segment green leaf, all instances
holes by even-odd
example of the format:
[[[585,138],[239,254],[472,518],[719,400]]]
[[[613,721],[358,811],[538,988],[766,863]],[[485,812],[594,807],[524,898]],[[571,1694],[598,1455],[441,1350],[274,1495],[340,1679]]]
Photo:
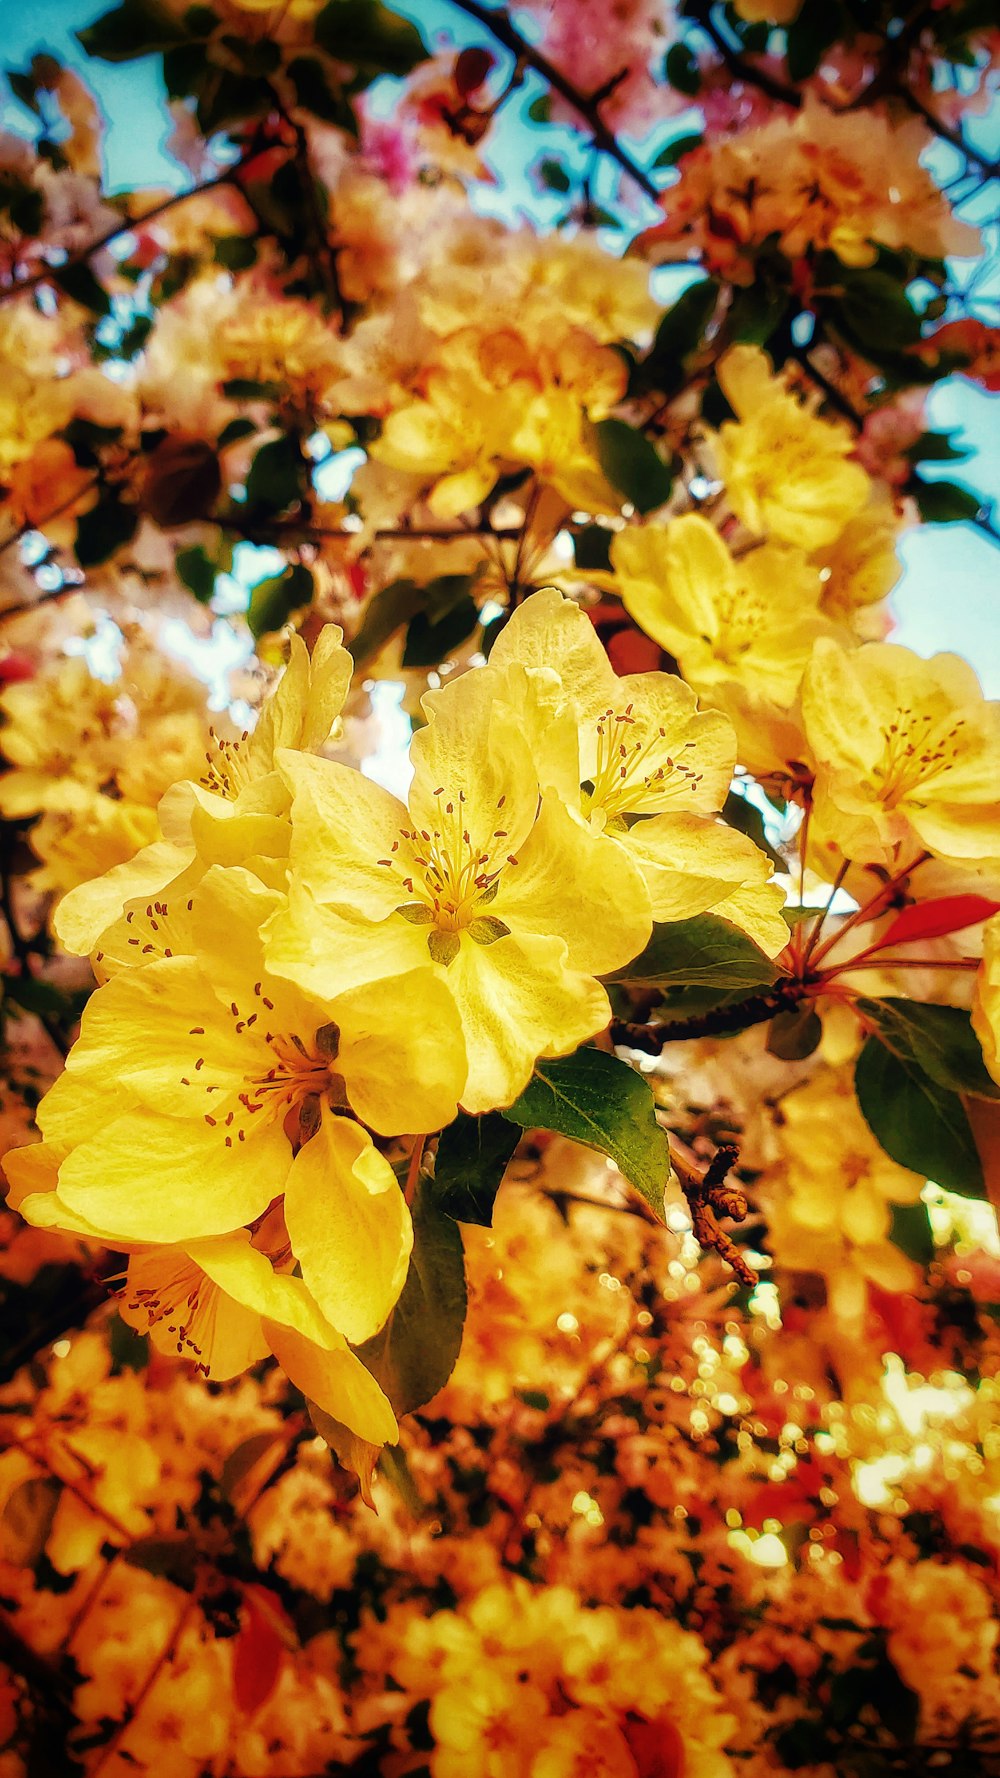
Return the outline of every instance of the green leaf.
[[[914,463],[934,461],[961,461],[968,458],[971,453],[969,449],[955,446],[952,442],[952,435],[942,432],[926,431],[901,454]]]
[[[837,317],[851,338],[863,349],[898,351],[919,341],[922,335],[921,320],[911,305],[905,286],[898,278],[883,270],[876,268],[842,275],[843,289],[837,309]]]
[[[310,603],[314,585],[312,572],[302,564],[290,564],[280,575],[263,580],[252,589],[247,615],[247,624],[255,639],[266,633],[279,630],[295,611]]]
[[[166,6],[159,4],[159,0],[125,0],[122,4],[105,13],[91,25],[77,32],[76,36],[87,54],[111,62],[126,62],[184,41],[185,31]]]
[[[657,1123],[652,1092],[647,1082],[623,1060],[597,1049],[581,1049],[569,1057],[539,1060],[531,1081],[517,1100],[501,1114],[523,1128],[554,1131],[608,1155],[660,1217],[663,1213],[664,1188],[670,1175],[669,1145],[666,1133]]]
[[[689,133],[674,139],[661,150],[652,163],[650,172],[674,167],[683,156],[695,150],[703,144],[705,138],[699,133]]]
[[[576,566],[583,570],[597,569],[607,571],[611,569],[610,546],[615,534],[607,527],[590,522],[574,535],[574,556]]]
[[[544,125],[548,124],[551,120],[551,96],[546,93],[533,100],[527,109],[526,115],[531,122]]]
[[[262,115],[269,110],[273,102],[267,85],[251,75],[214,68],[212,80],[206,81],[197,101],[196,116],[201,133],[207,137],[223,127]]]
[[[492,1112],[476,1117],[460,1112],[456,1120],[443,1131],[439,1141],[430,1191],[437,1207],[456,1221],[491,1226],[495,1198],[508,1164],[520,1140],[520,1131],[500,1112]]]
[[[117,550],[134,536],[138,523],[137,509],[126,505],[106,489],[98,505],[78,517],[75,545],[76,556],[82,567],[96,566],[108,560]]]
[[[360,667],[376,656],[398,630],[410,621],[425,604],[425,589],[408,579],[400,579],[391,583],[374,595],[367,605],[362,623],[351,644],[351,649],[356,665]]]
[[[914,1204],[892,1204],[889,1240],[919,1266],[926,1269],[934,1259],[935,1247],[927,1207],[922,1201]]]
[[[51,279],[65,295],[93,313],[105,316],[111,314],[111,301],[107,292],[85,262],[80,262],[55,269],[50,273]]]
[[[654,926],[652,939],[638,958],[609,978],[613,981],[673,988],[706,987],[728,992],[761,989],[776,980],[776,967],[746,935],[728,921],[706,913],[684,921]]]
[[[543,188],[556,193],[565,194],[570,190],[572,182],[568,171],[562,161],[553,157],[543,157],[536,165],[534,171]]]
[[[226,379],[222,385],[222,392],[229,399],[236,401],[278,400],[282,393],[281,385],[275,383],[243,378]]]
[[[432,667],[437,665],[472,635],[479,622],[479,611],[474,599],[466,595],[439,618],[434,619],[425,611],[417,611],[409,625],[401,663],[404,668]]]
[[[788,291],[760,279],[754,285],[735,291],[728,313],[727,322],[730,336],[735,342],[763,345],[780,325],[791,301]]]
[[[975,520],[982,505],[981,497],[957,483],[945,480],[929,482],[915,476],[910,483],[910,490],[913,494],[922,520],[929,523],[948,523]]]
[[[877,1036],[867,1039],[855,1067],[855,1088],[862,1113],[880,1146],[894,1161],[949,1190],[966,1196],[985,1197],[982,1166],[965,1110],[958,1094],[938,1083],[917,1066],[894,1055]]]
[[[240,1485],[266,1454],[274,1449],[278,1436],[272,1428],[251,1435],[240,1442],[229,1454],[224,1461],[219,1478],[219,1491],[226,1500],[233,1501],[238,1496]]]
[[[662,505],[669,497],[673,484],[673,473],[643,433],[622,420],[610,417],[597,423],[594,428],[597,454],[601,468],[610,483],[643,515]]]
[[[179,578],[200,603],[208,604],[214,594],[217,571],[215,563],[211,561],[201,545],[179,551],[174,561]]]
[[[289,433],[264,444],[258,451],[250,467],[246,484],[246,499],[249,506],[271,512],[282,512],[301,500],[304,468],[297,439]]]
[[[255,264],[257,256],[257,243],[252,237],[239,234],[215,236],[212,240],[213,255],[216,263],[228,270],[236,272],[248,269]]]
[[[257,429],[255,423],[247,417],[237,417],[227,423],[218,436],[217,448],[221,450],[236,442],[253,435]]]
[[[882,1041],[902,1062],[919,1067],[941,1085],[957,1093],[1000,1100],[1000,1088],[987,1071],[978,1039],[973,1029],[969,1012],[956,1007],[890,997],[858,1000],[858,1010],[877,1026]]]
[[[445,1384],[453,1369],[460,1349],[466,1309],[466,1288],[461,1234],[455,1221],[442,1213],[423,1181],[418,1186],[411,1209],[415,1241],[404,1288],[383,1330],[356,1350],[385,1392],[398,1416],[423,1406]]]
[[[815,1052],[822,1037],[822,1022],[815,1010],[807,1004],[775,1014],[769,1025],[766,1047],[769,1053],[785,1061],[803,1060]]]
[[[717,305],[720,287],[715,279],[703,279],[689,286],[660,320],[649,355],[637,368],[636,380],[640,387],[662,389],[666,394],[678,391],[684,380],[686,361],[699,347]]]
[[[837,0],[805,0],[797,17],[787,26],[786,41],[786,59],[790,79],[796,83],[807,80],[815,73],[824,53],[835,43],[844,30],[845,22],[842,9]]]
[[[298,105],[325,121],[336,125],[355,139],[358,134],[357,118],[349,102],[339,89],[331,88],[321,63],[315,57],[301,56],[290,61],[285,71],[294,84]]]
[[[685,44],[675,43],[668,52],[664,64],[664,74],[667,82],[677,90],[688,96],[693,97],[700,91],[701,77],[695,56]]]
[[[378,74],[405,75],[427,56],[427,50],[418,28],[375,0],[330,0],[317,17],[314,26],[315,42],[335,59]]]

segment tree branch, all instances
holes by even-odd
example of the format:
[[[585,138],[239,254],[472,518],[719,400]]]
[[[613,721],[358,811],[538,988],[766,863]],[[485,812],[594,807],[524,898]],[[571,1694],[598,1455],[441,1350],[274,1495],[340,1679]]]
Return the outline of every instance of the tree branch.
[[[652,200],[659,200],[659,190],[646,172],[627,152],[600,116],[599,105],[608,94],[607,86],[588,98],[579,92],[561,71],[525,39],[512,23],[506,11],[482,4],[477,0],[452,0],[452,4],[487,28],[499,43],[513,54],[518,61],[530,67],[583,118],[590,130],[595,146],[615,161]]]
[[[805,982],[787,977],[776,982],[766,993],[751,996],[740,1002],[725,1004],[697,1015],[658,1023],[635,1023],[613,1018],[609,1027],[612,1043],[654,1055],[660,1054],[668,1043],[745,1030],[754,1025],[767,1022],[778,1013],[797,1007],[806,996],[809,987]]]

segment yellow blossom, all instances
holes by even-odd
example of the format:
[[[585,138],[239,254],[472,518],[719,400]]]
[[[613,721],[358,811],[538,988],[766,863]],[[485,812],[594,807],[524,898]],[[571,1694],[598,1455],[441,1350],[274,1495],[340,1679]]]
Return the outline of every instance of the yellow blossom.
[[[771,866],[750,840],[715,819],[732,781],[736,743],[729,723],[715,711],[699,711],[694,693],[678,677],[658,672],[617,676],[584,611],[553,588],[544,588],[524,601],[498,638],[490,657],[490,671],[504,676],[497,693],[511,703],[530,736],[543,787],[556,791],[626,861],[639,868],[649,893],[654,920],[681,920],[710,909],[742,926],[772,955],[787,943],[787,928],[781,916],[782,891],[767,884]]]
[[[391,1168],[350,1112],[387,1134],[438,1127],[452,1119],[465,1070],[461,1032],[451,998],[437,981],[383,982],[319,1006],[291,984],[270,978],[261,958],[259,929],[281,900],[244,871],[214,868],[205,877],[192,904],[177,911],[158,900],[132,926],[159,954],[116,975],[92,996],[66,1069],[37,1112],[45,1143],[9,1154],[6,1171],[24,1197],[22,1215],[56,1227],[67,1213],[100,1240],[186,1244],[254,1224],[281,1197],[287,1238],[310,1293],[331,1324],[356,1343],[382,1326],[405,1280],[412,1238],[409,1214]],[[421,1043],[400,1053],[398,1004],[421,991]],[[58,1167],[57,1191],[36,1204],[39,1175]],[[191,951],[184,955],[186,915]]]
[[[159,805],[159,835],[130,860],[96,880],[83,883],[59,907],[55,923],[60,942],[75,955],[93,953],[129,899],[159,897],[189,871],[194,881],[210,863],[252,865],[253,861],[283,860],[289,845],[288,794],[275,768],[275,754],[280,748],[320,749],[336,731],[353,667],[335,624],[323,629],[310,656],[297,635],[291,639],[289,663],[276,688],[264,704],[256,728],[238,739],[213,734],[201,783],[184,779],[171,787]],[[266,863],[258,863],[265,876],[274,876]]]
[[[751,531],[812,551],[828,546],[868,500],[869,480],[859,464],[847,461],[854,444],[847,424],[822,418],[797,399],[782,376],[775,375],[767,355],[756,346],[740,345],[732,347],[719,362],[717,378],[738,420],[724,422],[715,438],[718,466],[732,508]]]
[[[374,782],[344,766],[294,753],[282,755],[282,767],[294,796],[289,904],[268,924],[268,966],[323,997],[415,971],[413,1005],[442,984],[455,999],[465,1034],[469,1073],[460,1100],[470,1112],[508,1104],[523,1090],[538,1056],[565,1054],[606,1025],[611,1012],[605,991],[594,979],[641,951],[650,931],[649,897],[639,876],[555,796],[539,795],[539,773],[513,712],[496,699],[497,675],[483,668],[424,698],[428,722],[411,745],[415,773],[408,808]]]
[[[955,655],[940,654],[927,661],[900,645],[872,643],[848,652],[829,639],[818,640],[802,684],[803,727],[816,762],[815,811],[818,832],[856,862],[888,862],[903,842],[955,860],[1000,856],[1000,804],[996,798],[1000,769],[1000,704],[985,701],[973,669]]]
[[[699,690],[732,681],[786,704],[793,700],[815,637],[830,629],[818,610],[823,586],[818,573],[798,548],[767,542],[734,560],[714,527],[699,514],[688,514],[665,523],[625,529],[615,537],[611,551],[615,589],[639,626],[677,659],[682,674]]]

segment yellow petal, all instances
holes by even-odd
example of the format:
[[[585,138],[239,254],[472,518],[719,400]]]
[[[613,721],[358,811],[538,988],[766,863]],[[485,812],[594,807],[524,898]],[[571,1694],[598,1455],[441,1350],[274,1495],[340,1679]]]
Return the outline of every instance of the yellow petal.
[[[445,983],[427,968],[368,984],[330,1002],[329,1012],[340,1028],[340,1046],[335,1066],[343,1074],[351,1106],[361,1121],[385,1135],[435,1131],[453,1121],[467,1075],[464,1035],[457,1007]],[[420,1007],[419,1020],[400,1019],[400,1006]]]
[[[359,1125],[324,1110],[319,1132],[303,1145],[293,1162],[285,1186],[285,1220],[293,1251],[301,1266],[304,1283],[328,1320],[353,1344],[361,1343],[381,1329],[405,1282],[413,1236],[409,1211],[391,1167]]]

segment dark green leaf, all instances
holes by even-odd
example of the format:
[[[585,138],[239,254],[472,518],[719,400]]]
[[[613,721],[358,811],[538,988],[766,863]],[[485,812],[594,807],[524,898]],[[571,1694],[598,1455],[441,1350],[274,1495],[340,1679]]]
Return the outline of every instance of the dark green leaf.
[[[132,1543],[122,1551],[122,1560],[130,1566],[139,1569],[159,1578],[164,1578],[187,1591],[193,1590],[201,1557],[196,1541],[192,1536],[181,1533],[174,1536],[152,1536]]]
[[[845,22],[842,9],[837,0],[805,0],[798,15],[788,26],[786,36],[786,56],[789,76],[795,84],[807,80],[815,73],[825,51],[831,47],[843,32]]]
[[[431,667],[438,664],[470,637],[478,625],[479,612],[474,600],[467,594],[438,619],[432,619],[427,611],[418,611],[409,624],[401,665],[406,668]]]
[[[545,93],[532,101],[527,110],[527,116],[532,122],[540,124],[548,124],[551,119],[551,99],[549,94]]]
[[[607,1154],[662,1218],[664,1189],[670,1173],[669,1139],[656,1121],[655,1104],[649,1084],[623,1060],[597,1049],[581,1049],[570,1057],[539,1060],[533,1077],[520,1097],[501,1115],[524,1128],[554,1131]]]
[[[108,560],[118,548],[131,540],[138,526],[138,513],[135,507],[127,506],[106,489],[97,506],[78,516],[75,549],[79,564],[84,567],[96,566]]]
[[[610,546],[615,533],[606,527],[591,522],[575,534],[574,543],[575,563],[578,568],[589,570],[593,569],[610,570]]]
[[[223,381],[222,392],[229,400],[240,401],[275,400],[281,396],[282,390],[280,384],[242,378],[236,378]]]
[[[277,1435],[272,1428],[251,1435],[240,1442],[227,1456],[222,1466],[219,1481],[219,1489],[224,1498],[231,1501],[238,1495],[240,1485],[266,1454],[274,1449]]]
[[[925,1270],[934,1259],[935,1249],[927,1206],[921,1201],[914,1204],[892,1204],[891,1209],[891,1223],[888,1239],[907,1256]]]
[[[219,434],[217,443],[220,450],[247,437],[252,436],[257,429],[254,422],[248,418],[235,418],[226,425]]]
[[[656,388],[670,394],[679,390],[684,380],[686,360],[697,350],[716,308],[720,287],[714,279],[703,279],[689,286],[661,318],[648,357],[637,367],[636,380],[642,388]]]
[[[855,1087],[859,1104],[876,1140],[888,1155],[900,1165],[936,1182],[947,1190],[974,1197],[985,1196],[982,1166],[969,1123],[959,1095],[938,1083],[916,1066],[905,1062],[888,1050],[877,1036],[867,1039],[855,1068]]]
[[[570,190],[572,181],[564,163],[560,160],[552,157],[544,157],[536,165],[535,172],[542,186],[549,191],[564,194]]]
[[[520,1139],[520,1131],[498,1111],[475,1117],[460,1112],[456,1120],[443,1131],[438,1146],[431,1192],[436,1206],[456,1220],[490,1226],[492,1221],[494,1201],[505,1171]]]
[[[111,313],[111,302],[107,292],[84,261],[53,270],[50,275],[52,280],[64,294],[94,314],[107,315]]]
[[[911,304],[904,284],[888,272],[875,268],[856,272],[843,279],[843,292],[839,300],[837,316],[847,332],[861,347],[897,351],[914,344],[921,339],[921,321]]]
[[[664,65],[664,72],[667,82],[677,90],[688,96],[693,97],[700,91],[701,78],[696,58],[686,44],[676,43],[668,51]]]
[[[246,499],[249,506],[271,512],[282,512],[301,500],[304,469],[297,439],[289,433],[264,444],[258,451],[250,467],[246,484]]]
[[[791,300],[788,291],[772,285],[762,279],[749,287],[737,290],[734,294],[727,317],[728,330],[731,338],[738,343],[764,344],[781,324]]]
[[[315,20],[314,30],[316,43],[336,59],[379,74],[406,75],[428,55],[418,27],[374,0],[330,0]]]
[[[446,1383],[460,1350],[466,1307],[466,1289],[462,1240],[457,1224],[434,1204],[432,1193],[420,1183],[411,1210],[415,1238],[407,1278],[401,1294],[382,1331],[357,1349],[360,1358],[379,1382],[398,1416],[423,1406]]]
[[[882,1042],[903,1062],[917,1066],[941,1085],[955,1092],[1000,1100],[1000,1088],[985,1068],[980,1044],[972,1027],[969,1012],[961,1008],[892,997],[858,1001],[858,1010],[877,1027]]]
[[[109,1326],[109,1347],[112,1360],[112,1374],[116,1376],[127,1370],[139,1373],[147,1368],[150,1355],[150,1342],[148,1337],[127,1323],[120,1314],[116,1313],[112,1316]]]
[[[946,480],[927,482],[915,476],[910,484],[923,522],[944,523],[969,521],[976,518],[982,505],[982,498],[959,484]]]
[[[214,505],[221,488],[221,471],[216,451],[206,440],[185,434],[166,434],[148,456],[142,494],[142,503],[145,510],[158,525],[165,528],[186,524],[207,514]]]
[[[212,243],[215,262],[230,271],[240,271],[248,269],[256,263],[257,251],[256,241],[251,237],[239,233],[215,237]]]
[[[644,952],[625,968],[612,975],[611,981],[676,988],[707,987],[727,992],[761,989],[775,981],[775,966],[744,932],[718,916],[703,914],[684,921],[654,926],[652,937]]]
[[[673,473],[643,433],[622,420],[610,417],[597,423],[594,428],[597,454],[600,465],[609,482],[643,515],[663,504],[669,496],[673,485]]]
[[[222,35],[220,41],[234,58],[238,61],[246,73],[259,78],[268,76],[276,72],[281,64],[281,51],[279,45],[268,37],[255,38],[230,32]]]
[[[267,85],[250,75],[233,72],[227,69],[215,69],[211,80],[207,81],[198,98],[196,109],[196,118],[202,134],[207,137],[226,126],[262,115],[269,110],[273,102]]]
[[[178,552],[175,561],[178,576],[200,603],[208,604],[214,594],[217,571],[215,564],[199,545]]]
[[[822,1022],[813,1008],[807,1005],[780,1012],[770,1021],[766,1046],[768,1052],[785,1061],[803,1060],[814,1053],[822,1037]]]
[[[661,150],[651,165],[650,172],[674,167],[681,158],[704,144],[704,137],[700,134],[689,134],[674,139]]]
[[[354,137],[358,134],[357,118],[347,98],[337,89],[331,88],[321,63],[315,57],[299,56],[287,65],[286,74],[294,82],[298,105],[325,121],[335,125]]]
[[[258,583],[252,590],[247,615],[248,626],[255,639],[266,633],[278,630],[287,622],[292,613],[310,603],[313,595],[313,576],[311,571],[302,564],[290,564],[281,574]]]
[[[198,93],[206,80],[212,77],[213,66],[206,56],[204,44],[200,42],[186,42],[164,52],[162,63],[164,82],[169,100],[182,100]],[[213,23],[219,22],[213,16]]]
[[[184,28],[158,0],[125,0],[122,4],[105,13],[91,25],[77,32],[77,37],[87,54],[111,62],[128,62],[154,51],[165,50],[185,39]]]
[[[970,449],[955,446],[952,442],[952,436],[944,432],[926,431],[910,446],[906,448],[902,454],[915,464],[924,461],[960,461],[969,457]]]
[[[425,606],[425,589],[409,579],[401,579],[391,583],[374,595],[368,604],[362,623],[351,644],[351,648],[356,664],[360,667],[376,656],[398,630]]]
[[[17,99],[36,116],[42,116],[37,96],[37,82],[32,75],[8,68],[4,70],[12,92]]]

